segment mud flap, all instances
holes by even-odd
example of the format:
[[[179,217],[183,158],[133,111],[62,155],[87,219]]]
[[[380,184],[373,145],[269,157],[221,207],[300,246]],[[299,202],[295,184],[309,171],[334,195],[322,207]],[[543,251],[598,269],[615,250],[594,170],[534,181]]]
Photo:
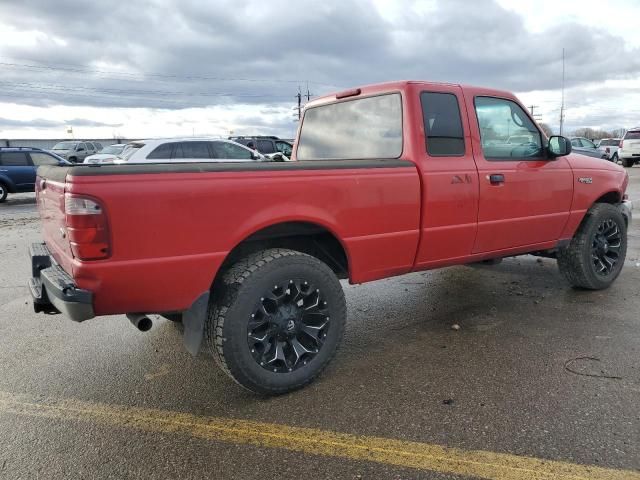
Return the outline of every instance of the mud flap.
[[[189,309],[183,312],[182,318],[184,329],[183,339],[185,347],[189,353],[196,357],[202,342],[204,331],[204,326],[207,314],[210,292],[208,291],[199,296],[197,300],[193,303]]]

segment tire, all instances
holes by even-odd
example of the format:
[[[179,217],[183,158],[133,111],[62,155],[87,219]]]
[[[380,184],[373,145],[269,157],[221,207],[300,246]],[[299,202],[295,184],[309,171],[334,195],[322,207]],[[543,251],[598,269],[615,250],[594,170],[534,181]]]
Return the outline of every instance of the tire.
[[[250,255],[234,264],[223,276],[221,283],[214,288],[205,325],[205,336],[216,361],[227,374],[240,385],[253,392],[265,395],[278,395],[298,389],[312,382],[333,358],[343,335],[346,321],[346,303],[340,282],[330,268],[315,257],[289,249],[269,249]]]
[[[6,185],[4,183],[0,182],[0,203],[1,203],[5,202],[8,194],[8,189]]]
[[[69,160],[68,161],[73,163],[77,163],[77,158],[75,157],[71,157],[67,159]]]
[[[633,167],[634,163],[635,163],[633,159],[622,158],[622,164],[625,168],[629,168]]]
[[[599,290],[609,287],[618,276],[623,266],[626,255],[627,245],[627,227],[623,216],[616,206],[610,204],[598,203],[591,207],[567,248],[560,249],[557,256],[559,270],[573,287],[594,290]]]
[[[618,157],[617,151],[612,157],[611,160],[613,163],[617,164],[618,160],[619,160]]]

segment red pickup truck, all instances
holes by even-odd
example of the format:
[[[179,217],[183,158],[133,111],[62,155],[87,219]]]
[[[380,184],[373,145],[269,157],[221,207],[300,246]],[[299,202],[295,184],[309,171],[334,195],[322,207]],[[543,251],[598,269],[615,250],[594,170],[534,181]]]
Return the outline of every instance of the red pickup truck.
[[[570,140],[559,136],[546,137],[514,95],[507,92],[449,84],[406,81],[362,87],[319,98],[306,106],[290,162],[87,165],[39,168],[36,187],[45,243],[31,246],[33,278],[29,281],[36,311],[63,312],[77,322],[101,315],[124,314],[142,331],[151,327],[148,314],[159,314],[184,324],[184,342],[194,355],[205,337],[218,363],[239,385],[263,394],[283,393],[310,383],[332,358],[342,337],[346,318],[345,300],[339,279],[360,283],[411,272],[525,254],[556,257],[561,271],[572,286],[589,289],[607,288],[619,274],[625,259],[631,205],[625,193],[629,178],[621,166],[572,153]]]

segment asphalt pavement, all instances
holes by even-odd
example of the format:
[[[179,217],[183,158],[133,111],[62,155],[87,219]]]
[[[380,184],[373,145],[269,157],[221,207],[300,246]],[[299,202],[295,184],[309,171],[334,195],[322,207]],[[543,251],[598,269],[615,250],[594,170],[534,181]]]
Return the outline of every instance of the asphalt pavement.
[[[311,387],[277,398],[260,398],[240,388],[218,369],[209,354],[192,357],[183,349],[180,326],[158,318],[150,332],[140,333],[122,316],[104,317],[78,324],[60,316],[34,315],[26,283],[31,271],[26,247],[41,238],[33,194],[20,194],[0,206],[0,479],[279,478],[407,478],[640,478],[640,210],[629,234],[627,261],[618,281],[607,291],[591,292],[570,289],[559,274],[555,260],[526,256],[507,259],[497,266],[457,267],[421,273],[355,286],[345,285],[349,319],[341,350],[324,374]],[[630,198],[640,200],[640,167],[631,168]]]

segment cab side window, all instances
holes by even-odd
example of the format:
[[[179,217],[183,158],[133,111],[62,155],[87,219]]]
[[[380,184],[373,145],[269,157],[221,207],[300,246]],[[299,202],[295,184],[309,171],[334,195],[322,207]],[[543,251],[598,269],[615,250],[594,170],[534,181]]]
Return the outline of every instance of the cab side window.
[[[528,116],[518,104],[510,100],[491,97],[476,97],[475,104],[477,118],[480,130],[483,154],[486,159],[498,161],[537,159],[543,156],[542,140],[540,132]]]
[[[420,96],[422,108],[427,151],[430,156],[459,156],[464,155],[465,151],[464,135],[458,101],[457,97],[452,93],[422,92]]]

